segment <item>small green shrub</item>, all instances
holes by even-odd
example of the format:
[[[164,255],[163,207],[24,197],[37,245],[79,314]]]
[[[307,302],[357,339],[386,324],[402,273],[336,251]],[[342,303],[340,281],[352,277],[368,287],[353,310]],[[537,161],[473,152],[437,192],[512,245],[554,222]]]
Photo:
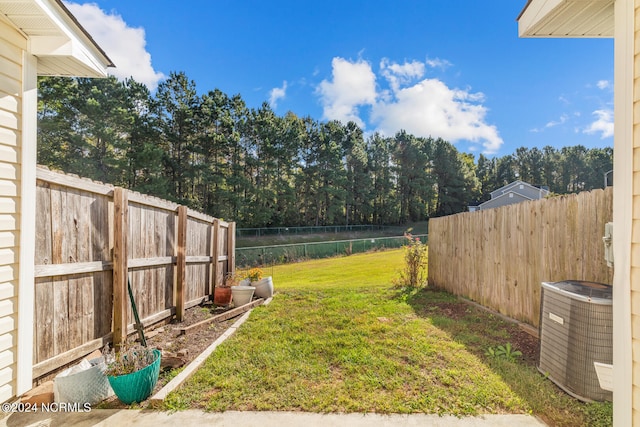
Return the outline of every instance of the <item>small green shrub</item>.
[[[505,344],[497,346],[496,348],[490,347],[485,351],[485,355],[492,357],[499,358],[503,358],[512,362],[522,355],[520,351],[513,348],[510,343]]]
[[[428,246],[421,241],[419,237],[413,237],[409,231],[404,234],[409,243],[405,246],[404,267],[400,273],[400,277],[396,280],[396,284],[401,286],[418,287],[422,286],[426,283],[427,277]]]

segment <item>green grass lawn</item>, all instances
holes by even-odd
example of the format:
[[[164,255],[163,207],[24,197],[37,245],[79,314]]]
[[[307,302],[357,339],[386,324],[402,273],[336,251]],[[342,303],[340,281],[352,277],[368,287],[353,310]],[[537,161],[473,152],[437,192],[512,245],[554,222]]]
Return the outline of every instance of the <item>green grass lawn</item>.
[[[610,423],[611,404],[585,405],[563,393],[529,364],[484,355],[487,347],[506,343],[514,325],[475,307],[464,305],[461,318],[451,319],[443,308],[465,303],[446,293],[422,289],[397,288],[392,285],[402,265],[403,250],[394,250],[271,267],[264,272],[272,275],[277,293],[270,305],[256,308],[238,332],[218,348],[206,362],[183,387],[171,394],[165,403],[167,409],[203,408],[209,410],[279,410],[322,412],[432,413],[463,416],[487,413],[534,413],[553,425],[606,425]]]

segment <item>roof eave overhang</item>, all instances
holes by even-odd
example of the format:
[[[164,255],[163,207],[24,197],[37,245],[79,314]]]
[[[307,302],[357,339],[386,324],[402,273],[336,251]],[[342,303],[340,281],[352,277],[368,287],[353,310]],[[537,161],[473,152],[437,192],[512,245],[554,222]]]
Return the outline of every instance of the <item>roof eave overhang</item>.
[[[74,76],[83,77],[106,77],[108,67],[114,67],[112,62],[101,48],[64,5],[60,0],[0,0],[0,13],[20,31],[24,34],[28,41],[27,49],[30,53],[38,58],[38,75]]]
[[[520,37],[555,38],[609,38],[614,36],[614,0],[529,0],[517,19]]]

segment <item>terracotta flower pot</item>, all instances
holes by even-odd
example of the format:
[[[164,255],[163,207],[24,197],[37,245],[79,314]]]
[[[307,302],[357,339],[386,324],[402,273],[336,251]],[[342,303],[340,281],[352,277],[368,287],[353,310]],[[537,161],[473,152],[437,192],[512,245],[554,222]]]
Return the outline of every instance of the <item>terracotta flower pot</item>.
[[[230,287],[215,287],[214,290],[214,304],[220,306],[225,306],[231,303],[232,296],[232,292]]]

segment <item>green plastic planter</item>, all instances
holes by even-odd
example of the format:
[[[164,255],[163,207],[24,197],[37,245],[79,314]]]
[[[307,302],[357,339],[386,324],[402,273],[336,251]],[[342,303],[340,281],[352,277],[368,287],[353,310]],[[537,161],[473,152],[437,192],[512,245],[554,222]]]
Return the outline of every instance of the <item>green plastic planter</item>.
[[[117,376],[108,376],[108,380],[114,392],[121,402],[129,404],[136,402],[140,402],[148,398],[153,390],[158,380],[161,360],[161,352],[155,348],[153,352],[156,357],[155,361],[151,364],[140,370],[129,374]]]

